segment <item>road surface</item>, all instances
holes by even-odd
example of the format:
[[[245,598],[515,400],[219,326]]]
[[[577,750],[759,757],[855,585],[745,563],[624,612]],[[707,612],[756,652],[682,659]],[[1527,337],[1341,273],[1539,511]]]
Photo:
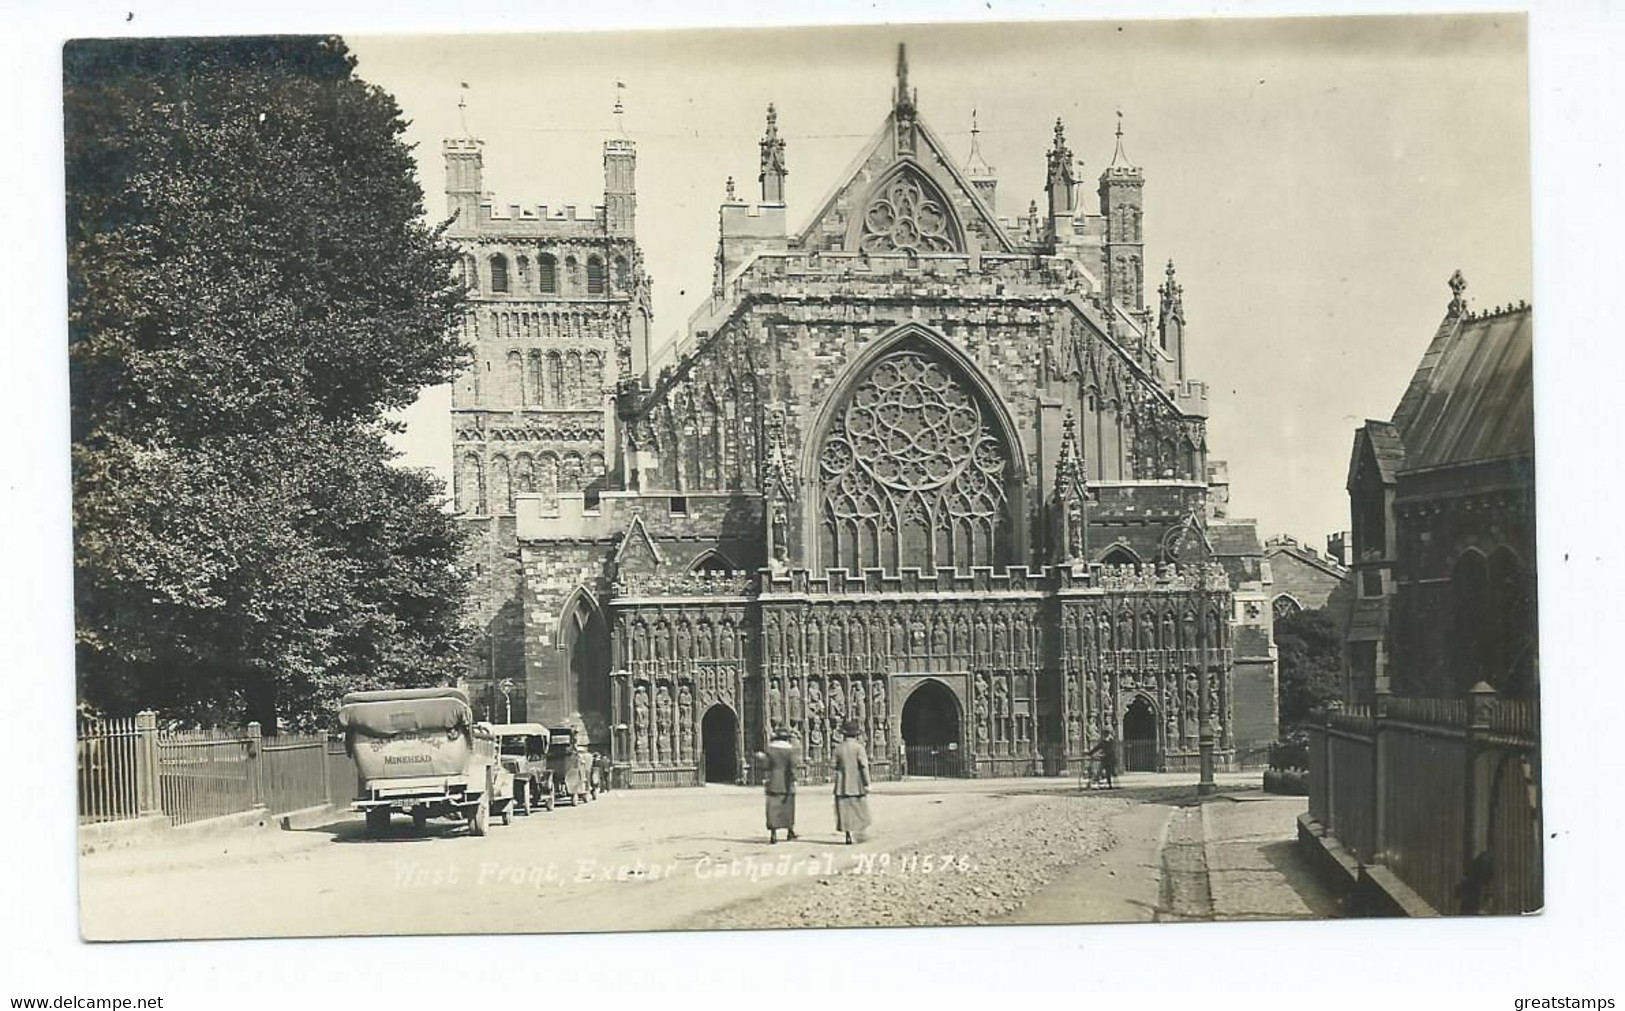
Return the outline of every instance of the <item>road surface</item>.
[[[1298,861],[1290,841],[1302,798],[1269,798],[1256,789],[1257,775],[1220,778],[1230,796],[1196,806],[1188,776],[1139,774],[1116,791],[1084,792],[1069,780],[916,780],[878,785],[871,802],[877,824],[868,839],[842,846],[827,788],[807,786],[799,798],[798,841],[767,844],[760,791],[732,786],[616,792],[587,805],[521,817],[476,839],[459,823],[433,822],[421,836],[399,817],[385,839],[372,840],[354,816],[311,830],[256,832],[170,850],[157,846],[87,856],[81,862],[81,929],[87,940],[367,934],[648,930],[1019,922],[1100,922],[1335,914]],[[1204,832],[1234,836],[1204,841]]]

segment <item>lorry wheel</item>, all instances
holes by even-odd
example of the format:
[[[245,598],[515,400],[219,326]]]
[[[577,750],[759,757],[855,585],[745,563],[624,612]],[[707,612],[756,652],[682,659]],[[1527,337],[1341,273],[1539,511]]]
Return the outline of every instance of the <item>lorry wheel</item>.
[[[514,815],[514,801],[509,801],[502,806],[501,815],[501,821],[504,826],[512,826]]]
[[[421,807],[413,808],[412,815],[413,825],[416,832],[421,833],[425,831],[428,818],[428,809]]]
[[[484,836],[488,833],[490,811],[488,798],[482,797],[469,819],[470,833],[475,836]]]
[[[373,807],[366,810],[366,827],[368,835],[374,837],[382,836],[387,830],[390,822],[390,809],[383,807]]]

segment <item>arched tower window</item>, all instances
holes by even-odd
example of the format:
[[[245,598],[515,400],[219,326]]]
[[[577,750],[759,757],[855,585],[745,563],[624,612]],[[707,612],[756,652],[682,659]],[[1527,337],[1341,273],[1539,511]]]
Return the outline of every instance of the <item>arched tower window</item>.
[[[1012,450],[994,421],[993,412],[955,365],[923,345],[907,344],[882,356],[859,378],[836,411],[818,458],[820,556],[823,567],[849,569],[918,567],[927,571],[936,567],[1007,566],[1012,562],[1010,496]]]
[[[507,293],[509,289],[508,262],[505,256],[497,253],[490,258],[491,289],[493,293]]]
[[[604,264],[602,259],[596,256],[590,256],[587,261],[587,289],[589,294],[602,295],[605,291],[605,283]]]
[[[520,255],[517,259],[516,263],[518,276],[519,287],[521,291],[525,291],[529,289],[530,280],[529,261],[526,256]]]
[[[537,265],[539,291],[544,294],[556,294],[558,290],[557,262],[554,256],[550,254],[543,254],[538,257]]]

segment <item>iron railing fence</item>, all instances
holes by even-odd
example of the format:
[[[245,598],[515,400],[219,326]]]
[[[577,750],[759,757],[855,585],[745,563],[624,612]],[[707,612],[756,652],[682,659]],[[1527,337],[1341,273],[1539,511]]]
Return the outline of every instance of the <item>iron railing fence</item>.
[[[243,730],[213,728],[162,733],[158,738],[159,768],[162,810],[175,825],[251,810],[259,805],[261,792],[253,748],[257,742]]]
[[[1381,699],[1371,712],[1333,713],[1309,733],[1309,815],[1364,865],[1382,865],[1440,913],[1529,912],[1540,908],[1544,900],[1538,771],[1538,709],[1533,703],[1499,698],[1483,686],[1466,699]]]
[[[81,716],[77,729],[77,761],[78,815],[81,825],[134,818],[140,813],[145,765],[142,753],[147,741],[134,718],[101,719]]]
[[[86,825],[160,815],[176,825],[264,808],[272,816],[352,799],[355,789],[355,767],[341,739],[322,734],[288,734],[262,738],[259,727],[165,730],[158,727],[156,714],[146,710],[132,718],[79,718],[77,730],[77,777],[79,822]]]
[[[334,799],[351,799],[342,793],[339,798],[330,798],[327,768],[327,736],[323,734],[284,734],[264,739],[261,745],[259,765],[263,802],[271,814],[276,815],[323,805]]]

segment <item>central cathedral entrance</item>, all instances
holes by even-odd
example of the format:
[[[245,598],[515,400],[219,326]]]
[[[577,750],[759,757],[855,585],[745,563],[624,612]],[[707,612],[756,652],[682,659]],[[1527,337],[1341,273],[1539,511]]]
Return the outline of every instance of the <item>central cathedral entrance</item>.
[[[965,761],[961,751],[960,716],[959,704],[952,691],[939,681],[927,680],[919,684],[909,696],[901,712],[901,729],[904,745],[907,774],[913,776],[944,777],[960,777],[965,775]]]
[[[712,706],[703,717],[700,730],[703,750],[703,780],[708,783],[736,783],[739,778],[739,764],[736,744],[737,720],[732,710],[726,705],[718,704]]]

